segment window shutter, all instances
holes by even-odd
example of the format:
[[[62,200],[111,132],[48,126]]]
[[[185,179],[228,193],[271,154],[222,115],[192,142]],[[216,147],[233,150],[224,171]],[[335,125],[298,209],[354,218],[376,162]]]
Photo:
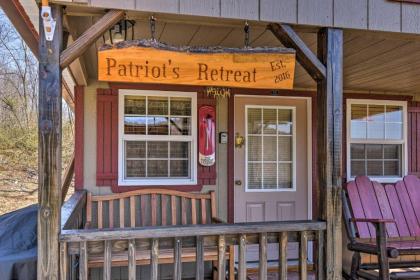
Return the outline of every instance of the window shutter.
[[[413,175],[420,176],[420,102],[412,101],[408,103],[408,174]]]
[[[97,186],[109,186],[116,185],[118,178],[118,97],[117,90],[109,89],[98,89],[97,92],[97,179],[96,177]]]

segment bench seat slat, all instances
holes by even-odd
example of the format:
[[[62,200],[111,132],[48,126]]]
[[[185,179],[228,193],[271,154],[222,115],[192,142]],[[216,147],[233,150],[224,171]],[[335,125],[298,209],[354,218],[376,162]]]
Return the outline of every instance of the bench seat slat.
[[[394,216],[393,216],[390,204],[384,188],[381,184],[375,181],[376,182],[372,182],[375,193],[379,204],[379,208],[381,212],[382,216],[382,219],[385,219],[394,220]],[[386,226],[387,233],[389,237],[399,237],[399,233],[398,231],[395,223],[387,223]]]
[[[363,209],[366,218],[381,219],[382,215],[380,211],[378,202],[373,187],[372,183],[368,177],[364,176],[356,177],[356,184],[358,187],[359,194]],[[372,224],[368,224],[371,237],[375,237],[375,229]]]
[[[407,223],[404,217],[404,213],[401,207],[401,206],[395,187],[392,185],[385,185],[385,190],[387,194],[394,217],[395,222],[396,222],[400,237],[401,236],[410,236],[410,234]]]
[[[350,202],[351,209],[355,218],[366,218],[363,209],[358,191],[357,186],[355,181],[350,181],[346,186],[347,193],[349,198]],[[367,223],[358,222],[356,223],[357,229],[361,238],[369,238],[371,237],[369,229]]]
[[[420,179],[417,177],[413,175],[407,175],[409,176],[405,176],[403,180],[405,184],[414,210],[416,215],[418,224],[420,224],[420,202],[419,204],[420,198]]]
[[[410,200],[407,190],[403,181],[398,181],[395,185],[396,192],[398,196],[401,203],[402,211],[403,209],[405,220],[406,218],[407,223],[410,233],[411,236],[420,236],[420,228],[416,218],[415,213]]]

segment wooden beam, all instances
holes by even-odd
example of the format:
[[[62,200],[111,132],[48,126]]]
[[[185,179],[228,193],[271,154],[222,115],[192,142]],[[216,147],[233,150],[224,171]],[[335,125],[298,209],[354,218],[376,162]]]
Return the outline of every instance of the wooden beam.
[[[318,81],[317,86],[317,129],[318,183],[320,191],[320,206],[321,218],[327,222],[326,236],[324,250],[324,270],[322,274],[325,275],[325,279],[341,279],[342,261],[342,234],[341,230],[342,208],[341,201],[342,179],[342,148],[343,118],[343,32],[339,29],[327,28],[321,30],[318,35],[318,55],[322,63],[326,65],[326,78]]]
[[[66,68],[68,66],[77,58],[85,52],[91,44],[92,44],[102,35],[119,21],[124,18],[125,12],[120,10],[111,10],[87,30],[78,38],[65,50],[64,50],[60,56],[60,64],[62,68]]]
[[[298,61],[305,69],[311,76],[315,81],[320,80],[326,77],[326,67],[309,48],[305,43],[292,28],[290,25],[284,24],[270,23],[267,27],[274,35],[284,46],[288,48],[292,48],[296,50],[296,56]]]
[[[69,189],[74,174],[75,160],[75,156],[73,155],[70,161],[67,166],[65,173],[62,180],[63,181],[61,189],[62,195],[62,197],[61,202],[64,203],[65,199]]]
[[[38,166],[39,178],[39,189],[38,202],[39,206],[38,215],[38,260],[37,279],[59,279],[59,240],[61,212],[61,150],[62,130],[61,126],[62,110],[61,71],[59,61],[60,54],[62,47],[62,10],[60,6],[56,5],[52,5],[52,16],[56,21],[56,25],[53,42],[46,41],[43,29],[42,19],[40,19],[39,64],[39,103],[38,107],[39,113],[38,123],[39,131],[39,142],[38,146],[39,160]]]

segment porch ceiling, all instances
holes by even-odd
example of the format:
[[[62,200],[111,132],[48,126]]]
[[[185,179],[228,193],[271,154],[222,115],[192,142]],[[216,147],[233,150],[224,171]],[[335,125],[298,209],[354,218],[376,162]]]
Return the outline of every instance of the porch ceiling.
[[[348,91],[395,92],[408,93],[417,93],[420,89],[420,36],[395,34],[388,33],[344,30],[344,88]],[[159,41],[173,45],[211,46],[242,47],[244,43],[243,22],[225,21],[198,21],[173,18],[165,20],[159,17],[156,26],[156,36]],[[250,38],[251,46],[281,46],[278,40],[263,26],[254,26],[251,22],[251,31]],[[84,59],[89,77],[93,79],[97,78],[97,48],[103,44],[103,39],[99,39],[84,55]],[[100,17],[82,16],[72,16],[68,15],[68,26],[79,35],[96,21]],[[295,84],[295,89],[316,89],[315,83],[299,64],[296,69]],[[148,21],[144,20],[147,16],[142,15],[142,17],[129,15],[136,20],[135,31],[135,39],[150,38],[150,29]],[[316,52],[316,29],[297,27],[298,32],[303,40]]]

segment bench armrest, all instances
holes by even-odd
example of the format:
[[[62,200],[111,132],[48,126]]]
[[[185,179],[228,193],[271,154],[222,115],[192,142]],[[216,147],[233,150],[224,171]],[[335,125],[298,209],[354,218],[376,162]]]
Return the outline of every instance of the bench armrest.
[[[377,244],[371,244],[360,242],[356,242],[352,243],[349,243],[347,247],[348,247],[349,250],[353,251],[375,255],[378,255],[379,252]],[[386,249],[387,255],[388,257],[392,258],[396,258],[400,255],[397,249],[393,247],[387,247]]]
[[[395,220],[391,219],[381,219],[359,218],[351,218],[351,221],[354,222],[366,222],[374,224],[377,224],[396,223]]]

